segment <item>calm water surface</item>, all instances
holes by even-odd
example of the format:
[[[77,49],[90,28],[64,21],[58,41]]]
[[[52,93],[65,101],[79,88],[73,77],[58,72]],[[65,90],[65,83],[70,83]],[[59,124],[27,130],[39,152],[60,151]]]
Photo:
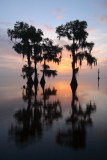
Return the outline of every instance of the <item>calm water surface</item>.
[[[77,159],[85,159],[106,160],[107,154],[107,85],[106,87],[107,77],[100,79],[100,83],[98,88],[97,78],[94,76],[90,77],[84,76],[78,76],[78,86],[76,91],[72,91],[71,86],[70,88],[71,75],[67,76],[60,76],[60,75],[53,79],[47,79],[45,87],[43,89],[40,85],[36,86],[33,86],[32,89],[27,86],[26,80],[22,80],[19,73],[13,73],[13,75],[8,77],[3,74],[0,78],[0,160],[15,159],[35,159],[40,160],[47,159],[51,160],[60,159],[66,160]]]

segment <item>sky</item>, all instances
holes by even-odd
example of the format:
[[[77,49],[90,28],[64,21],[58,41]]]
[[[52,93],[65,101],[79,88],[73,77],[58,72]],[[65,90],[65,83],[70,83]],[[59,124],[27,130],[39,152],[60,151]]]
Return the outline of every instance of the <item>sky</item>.
[[[6,71],[9,68],[13,70],[18,68],[20,65],[20,69],[23,63],[21,55],[18,55],[12,48],[12,44],[9,40],[8,36],[7,35],[7,29],[9,28],[13,28],[16,21],[22,21],[34,26],[37,28],[41,28],[44,32],[44,36],[53,39],[56,45],[57,44],[63,45],[68,43],[68,41],[64,39],[59,41],[57,38],[57,34],[55,32],[56,27],[62,24],[66,24],[66,22],[72,21],[77,19],[81,21],[83,20],[87,21],[88,26],[87,30],[89,34],[88,41],[93,41],[95,44],[92,54],[96,57],[98,61],[98,65],[96,69],[99,68],[104,73],[106,71],[107,65],[107,0],[53,0],[55,1],[49,0],[0,0],[0,66],[1,70],[5,68]],[[62,62],[58,68],[59,73],[69,73],[71,69],[71,61],[69,57],[69,53],[65,50],[63,54]],[[85,74],[85,70],[89,70],[84,61],[83,69]],[[52,67],[57,67],[57,65],[52,65]],[[4,71],[0,71],[1,74]]]

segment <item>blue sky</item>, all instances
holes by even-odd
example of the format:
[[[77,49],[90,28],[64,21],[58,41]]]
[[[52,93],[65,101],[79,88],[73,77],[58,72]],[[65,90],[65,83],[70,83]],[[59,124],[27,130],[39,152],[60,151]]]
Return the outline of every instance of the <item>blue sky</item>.
[[[80,19],[80,20],[84,19],[86,20],[91,18],[94,16],[99,14],[100,11],[100,16],[106,14],[106,8],[107,4],[105,0],[104,1],[98,0],[87,0],[89,1],[83,0],[56,0],[52,1],[48,0],[38,0],[40,1],[34,0],[1,0],[0,5],[1,3],[0,8],[1,15],[0,17],[1,21],[8,21],[13,23],[17,20],[21,20],[25,21],[32,20],[36,22],[37,23],[45,23],[49,25],[56,26],[61,23],[71,20]],[[63,17],[60,21],[60,22],[56,20],[57,15],[58,16],[63,16]],[[55,10],[56,12],[56,13],[54,12]],[[105,7],[105,11],[104,9]]]
[[[3,21],[14,23],[17,21],[15,20],[24,21],[34,21],[35,23],[44,24],[50,25],[55,27],[61,23],[66,23],[64,22],[77,19],[84,20],[89,20],[89,21],[96,16],[99,16],[99,18],[102,16],[106,16],[107,14],[106,8],[107,6],[107,1],[103,0],[104,1],[98,0],[65,0],[56,0],[52,1],[48,0],[38,0],[40,1],[34,0],[1,0],[0,5],[0,20]],[[59,19],[58,17],[59,15]]]
[[[0,51],[0,56],[7,58],[5,55],[11,56],[14,52],[12,49],[12,43],[11,45],[7,36],[7,28],[13,28],[14,25],[16,21],[23,21],[35,26],[37,28],[41,28],[44,32],[45,36],[51,38],[57,42],[59,43],[57,39],[57,35],[55,33],[55,28],[59,25],[64,24],[67,22],[78,19],[81,20],[86,20],[88,24],[88,28],[89,36],[88,40],[93,42],[95,43],[95,47],[94,48],[93,53],[98,59],[98,64],[103,67],[106,66],[107,62],[107,0],[55,0],[53,1],[51,0],[5,0],[0,0]],[[63,43],[62,40],[60,43],[64,44]]]

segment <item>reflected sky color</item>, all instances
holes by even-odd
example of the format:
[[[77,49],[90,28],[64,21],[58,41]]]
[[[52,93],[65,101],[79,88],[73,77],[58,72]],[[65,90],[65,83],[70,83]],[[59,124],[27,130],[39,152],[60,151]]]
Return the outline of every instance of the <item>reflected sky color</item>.
[[[80,156],[84,159],[94,158],[95,159],[100,158],[104,159],[106,155],[107,129],[107,125],[106,127],[107,122],[106,118],[107,108],[107,88],[106,83],[107,79],[100,80],[100,85],[99,90],[97,84],[97,79],[94,77],[87,78],[89,77],[78,76],[78,86],[77,91],[78,101],[78,105],[81,104],[83,110],[85,111],[87,104],[92,103],[96,103],[96,111],[91,114],[92,126],[87,126],[86,129],[85,148],[76,150],[72,148],[65,146],[59,146],[56,142],[55,138],[59,130],[63,130],[63,128],[65,132],[70,127],[70,123],[67,127],[66,120],[72,113],[71,103],[72,101],[72,91],[70,86],[71,76],[64,77],[60,75],[53,79],[46,79],[46,83],[45,88],[53,88],[53,87],[57,90],[56,95],[52,95],[49,99],[45,100],[49,103],[56,101],[54,100],[59,100],[61,104],[62,113],[62,117],[58,119],[53,121],[53,123],[48,126],[44,124],[43,132],[40,138],[37,137],[37,135],[33,136],[29,135],[29,138],[24,142],[19,141],[21,140],[15,139],[15,135],[11,135],[10,132],[11,126],[15,126],[18,127],[18,124],[14,117],[15,112],[23,108],[27,109],[28,101],[24,101],[22,98],[22,94],[23,90],[22,89],[23,85],[26,85],[26,80],[24,80],[18,75],[13,74],[15,75],[9,79],[4,79],[0,86],[0,143],[0,150],[1,152],[0,157],[6,159],[8,155],[10,158],[17,157],[16,159],[22,158],[22,152],[23,154],[23,158],[29,159],[31,154],[34,158],[38,158],[43,159],[43,153],[45,152],[44,158],[48,157],[49,159],[53,157],[56,159],[60,158],[64,160],[67,155],[70,158],[78,159]],[[43,99],[43,92],[41,87],[39,84],[37,92],[37,99]],[[34,100],[34,96],[32,102],[32,104]],[[27,153],[29,149],[29,154]],[[19,125],[21,127],[20,122]],[[20,73],[20,71],[17,72]],[[48,149],[48,154],[47,152]]]

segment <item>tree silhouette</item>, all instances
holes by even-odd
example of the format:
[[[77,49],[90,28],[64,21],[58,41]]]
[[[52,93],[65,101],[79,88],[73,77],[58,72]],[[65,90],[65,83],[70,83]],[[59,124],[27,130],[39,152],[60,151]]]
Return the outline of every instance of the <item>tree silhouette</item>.
[[[37,69],[36,67],[37,63],[40,59],[39,56],[40,58],[41,50],[41,46],[40,48],[41,44],[40,43],[42,40],[43,33],[42,30],[38,29],[38,30],[34,27],[33,26],[29,26],[27,23],[21,22],[16,22],[15,26],[14,24],[14,29],[8,29],[7,33],[10,38],[10,40],[14,43],[13,47],[16,52],[23,55],[23,59],[25,55],[26,57],[27,55],[28,66],[29,72],[28,72],[30,75],[31,59],[31,55],[34,60],[35,68],[35,76],[34,81],[38,83],[37,73]]]
[[[34,44],[34,53],[32,57],[32,58],[34,61],[34,72],[35,70],[34,83],[38,84],[36,83],[38,83],[38,78],[37,67],[37,63],[42,61],[41,52],[42,54],[42,48],[41,44]]]
[[[65,45],[66,49],[71,52],[72,60],[72,67],[73,71],[72,76],[71,86],[73,85],[77,86],[76,76],[75,78],[77,71],[78,73],[79,68],[76,68],[76,64],[79,60],[80,67],[82,64],[82,62],[85,58],[87,61],[87,65],[93,66],[91,65],[93,64],[97,64],[97,62],[96,58],[91,55],[91,52],[93,48],[94,44],[93,42],[88,43],[86,40],[88,36],[88,34],[86,30],[87,28],[87,22],[85,21],[81,21],[77,20],[75,21],[71,21],[67,23],[64,25],[62,25],[56,28],[56,32],[58,35],[59,39],[62,37],[66,37],[71,41],[71,45]]]
[[[49,76],[55,76],[57,75],[57,71],[55,70],[51,70],[49,66],[49,65],[46,64],[46,62],[54,61],[52,62],[57,63],[58,63],[58,65],[61,60],[61,54],[62,48],[57,45],[54,45],[52,40],[51,40],[47,38],[46,37],[43,41],[42,48],[42,57],[44,62],[42,68],[43,66],[43,70],[41,70],[43,73],[40,83],[43,85],[45,84],[45,76],[51,77]]]

